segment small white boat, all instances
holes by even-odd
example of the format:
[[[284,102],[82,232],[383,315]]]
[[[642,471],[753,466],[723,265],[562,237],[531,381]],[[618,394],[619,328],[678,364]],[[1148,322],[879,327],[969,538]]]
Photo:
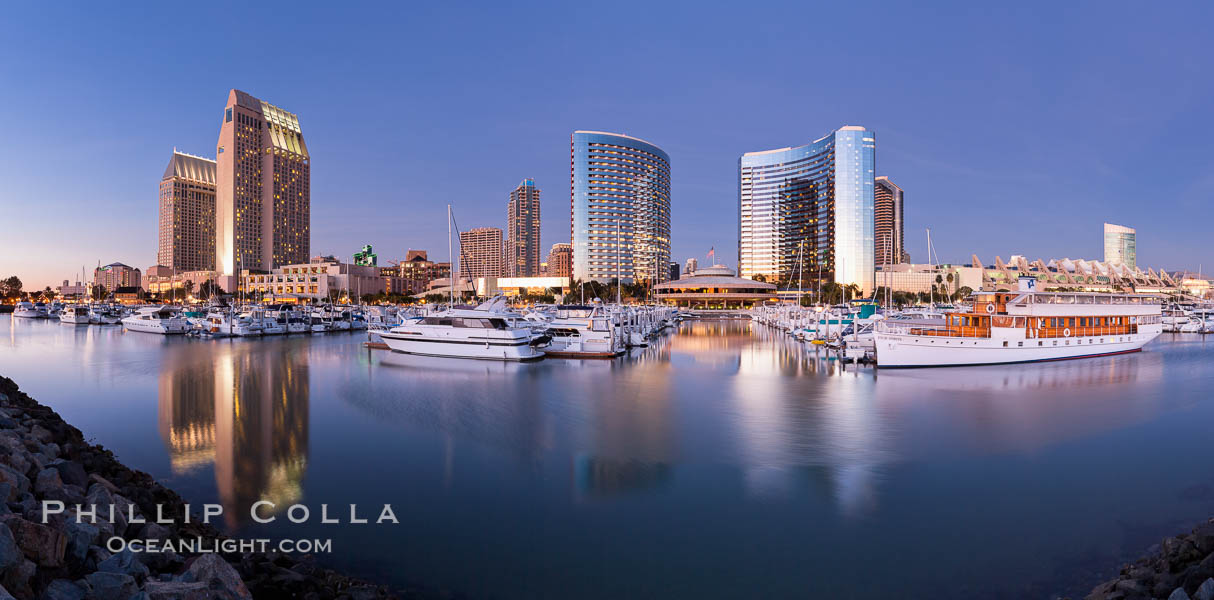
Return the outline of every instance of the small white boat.
[[[86,325],[90,323],[90,312],[87,305],[78,304],[68,306],[63,309],[59,316],[59,320],[64,323],[79,325]]]
[[[557,358],[613,358],[624,353],[625,348],[613,319],[599,307],[594,307],[586,315],[584,308],[558,310],[557,316],[549,324],[545,333],[550,339],[545,351],[546,356]]]
[[[109,325],[121,323],[122,316],[120,310],[103,305],[95,305],[90,307],[89,312],[89,323],[97,325]]]
[[[166,306],[161,307],[147,307],[138,309],[134,314],[121,320],[124,327],[129,331],[160,334],[164,335],[185,334],[190,328],[190,324],[187,319],[178,315],[174,310]]]

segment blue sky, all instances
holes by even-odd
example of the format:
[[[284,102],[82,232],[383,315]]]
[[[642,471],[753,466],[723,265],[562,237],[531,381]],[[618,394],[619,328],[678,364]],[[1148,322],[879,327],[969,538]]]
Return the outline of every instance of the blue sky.
[[[30,288],[56,284],[87,266],[118,261],[145,268],[155,263],[157,183],[173,148],[213,157],[227,90],[236,87],[298,114],[312,155],[312,252],[348,256],[364,243],[374,243],[382,264],[416,247],[446,256],[445,206],[452,202],[460,227],[504,226],[507,194],[522,178],[534,178],[542,190],[543,245],[569,240],[569,134],[576,129],[618,130],[662,146],[672,157],[673,255],[680,262],[716,246],[719,261],[736,264],[737,160],[740,153],[807,143],[844,124],[861,125],[877,131],[877,170],[906,189],[907,244],[914,260],[925,259],[924,229],[930,226],[941,261],[1002,256],[1100,258],[1103,220],[1137,227],[1140,266],[1214,270],[1209,237],[1214,191],[1213,42],[1203,26],[1214,11],[1208,4],[1026,3],[1000,7],[984,3],[673,3],[265,3],[11,5],[0,18],[0,141],[0,277],[16,272]]]

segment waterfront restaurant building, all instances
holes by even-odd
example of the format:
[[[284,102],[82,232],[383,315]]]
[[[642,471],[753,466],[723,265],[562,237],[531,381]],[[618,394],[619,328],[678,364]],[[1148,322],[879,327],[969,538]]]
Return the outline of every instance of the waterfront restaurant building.
[[[748,308],[765,302],[777,300],[776,285],[744,278],[736,277],[733,271],[723,265],[715,265],[697,269],[691,274],[680,279],[659,284],[654,287],[654,293],[658,301],[668,305],[704,309],[729,309]]]

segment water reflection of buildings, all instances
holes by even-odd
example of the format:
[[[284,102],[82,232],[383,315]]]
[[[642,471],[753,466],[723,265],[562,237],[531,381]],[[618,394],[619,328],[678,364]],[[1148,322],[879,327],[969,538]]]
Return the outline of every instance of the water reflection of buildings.
[[[574,456],[574,483],[578,492],[598,496],[606,496],[649,489],[659,486],[669,481],[672,469],[669,464],[658,462],[649,462],[633,459],[615,459],[585,455]]]
[[[739,351],[737,376],[728,396],[735,405],[732,425],[744,469],[744,483],[749,493],[760,497],[785,496],[793,486],[808,484],[828,495],[843,515],[858,515],[874,508],[880,466],[893,460],[891,424],[872,397],[872,377],[832,377],[828,380],[803,375],[843,374],[833,365],[784,335],[765,335],[767,328],[755,327],[753,334],[740,333],[752,341]]]
[[[268,500],[281,510],[303,497],[301,484],[306,471],[309,417],[309,378],[306,357],[286,352],[254,352],[254,346],[233,345],[215,354],[214,361],[190,361],[186,352],[172,354],[161,371],[159,387],[159,428],[162,439],[168,447],[173,474],[184,474],[213,463],[219,497],[229,526],[235,526],[246,520],[253,502]]]

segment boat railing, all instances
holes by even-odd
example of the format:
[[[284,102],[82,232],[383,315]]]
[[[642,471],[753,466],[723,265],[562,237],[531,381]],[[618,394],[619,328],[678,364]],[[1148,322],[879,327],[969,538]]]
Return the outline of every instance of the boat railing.
[[[990,337],[990,329],[985,327],[936,325],[926,324],[897,324],[886,321],[880,321],[876,323],[875,331],[888,334],[939,337],[959,337],[974,338],[978,337],[985,338]]]

